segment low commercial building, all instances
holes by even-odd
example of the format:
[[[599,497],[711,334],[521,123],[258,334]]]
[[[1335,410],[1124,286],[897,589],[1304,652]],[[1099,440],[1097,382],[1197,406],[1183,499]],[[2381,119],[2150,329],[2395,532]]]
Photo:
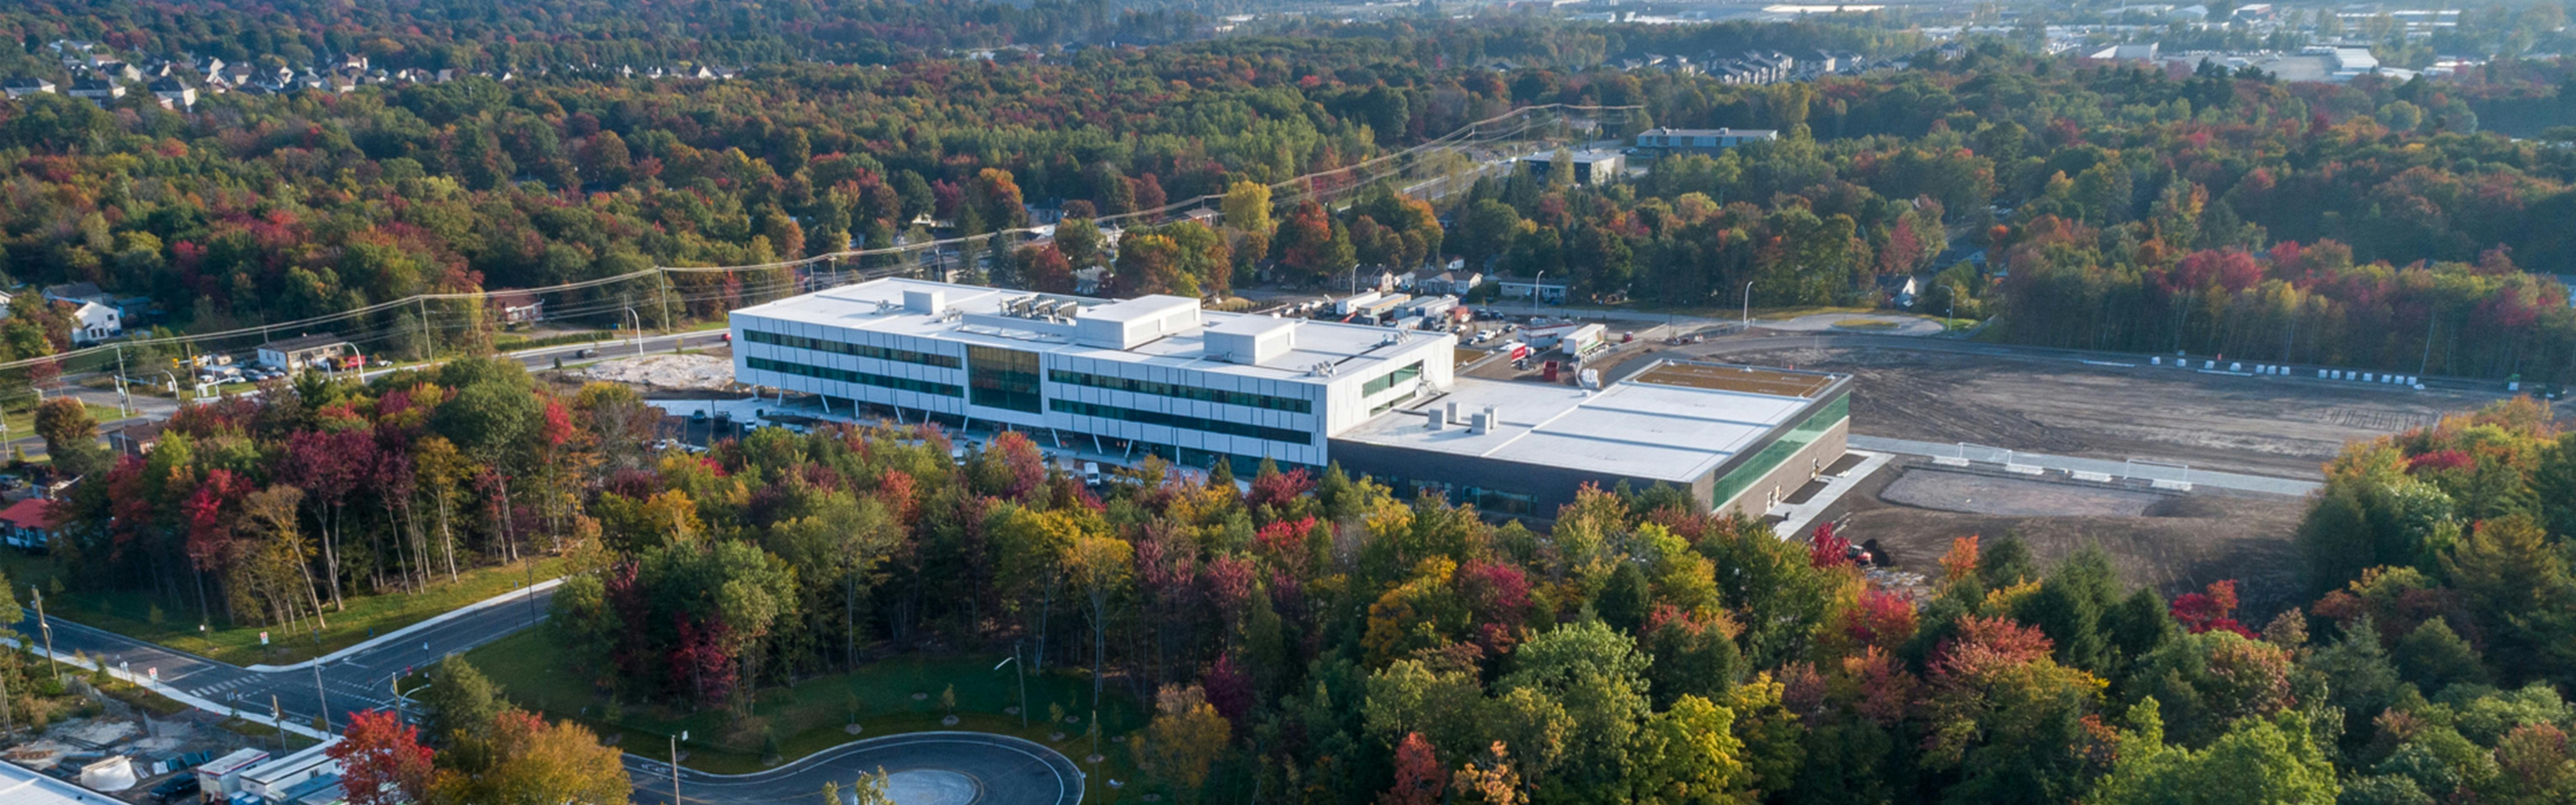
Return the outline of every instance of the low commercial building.
[[[255,748],[243,748],[197,767],[192,771],[199,778],[201,793],[205,800],[211,802],[228,802],[231,795],[245,791],[243,780],[245,772],[266,762],[271,756],[268,751]]]
[[[1330,451],[1348,473],[1369,475],[1409,496],[1427,491],[1490,513],[1551,518],[1586,483],[1610,489],[1622,483],[1641,490],[1660,483],[1683,489],[1709,509],[1760,516],[1843,456],[1848,436],[1850,378],[1839,374],[1663,360],[1595,392],[1561,385],[1462,378],[1443,396],[1399,408],[1331,439]]]
[[[1528,300],[1545,304],[1561,304],[1565,302],[1569,284],[1564,278],[1496,276],[1492,278],[1494,284],[1498,286],[1499,297],[1509,300]]]
[[[1624,156],[1618,152],[1603,150],[1586,150],[1567,154],[1567,159],[1571,164],[1574,183],[1580,185],[1596,185],[1616,181],[1621,177],[1625,166]],[[1544,180],[1552,174],[1557,156],[1553,153],[1540,153],[1523,157],[1520,161],[1532,176]]]
[[[1713,154],[1751,142],[1777,140],[1779,135],[1777,130],[1761,129],[1684,129],[1656,128],[1637,134],[1635,149],[1639,155],[1655,157],[1681,153]]]
[[[275,369],[294,371],[309,367],[327,367],[331,361],[352,353],[353,345],[332,333],[321,333],[267,342],[257,348],[257,360],[261,365]]]
[[[242,771],[239,776],[240,788],[271,803],[331,802],[341,798],[338,783],[342,765],[327,753],[339,740],[335,738]]]
[[[1266,457],[1285,467],[1322,467],[1328,462],[1327,439],[1385,411],[1450,387],[1456,342],[1453,335],[1202,310],[1196,298],[1154,295],[1119,302],[890,277],[735,310],[730,317],[738,383],[818,395],[827,406],[861,403],[913,423],[927,418],[958,426],[1002,426],[1029,432],[1042,443],[1141,459],[1150,454],[1187,466],[1209,467],[1221,459],[1245,475]]]

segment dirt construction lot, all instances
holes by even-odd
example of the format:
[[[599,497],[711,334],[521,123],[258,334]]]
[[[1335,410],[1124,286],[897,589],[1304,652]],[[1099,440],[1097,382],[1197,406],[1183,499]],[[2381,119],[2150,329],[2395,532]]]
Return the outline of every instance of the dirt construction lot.
[[[2135,458],[2188,463],[2192,468],[2320,480],[2321,466],[2349,443],[2436,422],[2442,414],[2474,409],[2503,398],[2501,394],[2436,390],[2422,391],[2277,377],[2241,377],[2167,368],[2104,367],[2074,362],[1896,348],[1788,347],[1731,350],[1710,359],[1766,366],[1793,366],[1854,374],[1852,410],[1853,433],[1942,443],[1965,442],[2022,451],[2113,460]]]
[[[1838,501],[1827,517],[1850,514],[1842,534],[1855,541],[1875,539],[1899,569],[1937,579],[1941,572],[1938,561],[1955,537],[1977,535],[1989,542],[2011,536],[2023,540],[2043,569],[2087,545],[2101,545],[2127,583],[2153,587],[2169,598],[2223,579],[2239,579],[2245,614],[2266,616],[2297,602],[2297,553],[2291,537],[2306,506],[2276,497],[2237,497],[2202,493],[2180,496],[2137,490],[2104,488],[2066,481],[2042,481],[1949,471],[1902,463],[1882,470]]]

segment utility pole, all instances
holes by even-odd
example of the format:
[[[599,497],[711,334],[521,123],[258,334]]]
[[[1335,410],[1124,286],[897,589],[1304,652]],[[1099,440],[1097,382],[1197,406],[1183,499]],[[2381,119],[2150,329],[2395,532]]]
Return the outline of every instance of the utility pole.
[[[667,273],[656,269],[657,296],[658,294],[663,314],[663,330],[667,333],[676,331],[676,323],[672,316],[669,295],[669,282]],[[675,340],[674,346],[675,352],[679,350],[679,343]]]
[[[525,564],[526,582],[526,597],[529,613],[529,624],[532,628],[536,624],[538,617],[538,611],[535,600],[533,574],[534,558],[529,558]]]
[[[1,734],[14,734],[14,714],[11,706],[6,688],[6,674],[0,674],[0,729],[5,729]]]
[[[2422,355],[2419,361],[2418,376],[2423,374],[2429,369],[2429,354],[2434,338],[2436,322],[2432,317],[2428,308],[2427,334]]]
[[[319,704],[319,715],[322,731],[328,734],[330,727],[327,699],[327,691],[324,687],[321,671],[321,663],[317,660],[312,667],[317,689],[317,700]]]
[[[61,680],[60,661],[54,650],[49,620],[44,615],[41,589],[31,584],[31,589],[41,632],[45,643],[46,653],[49,663],[52,663],[58,682]]]
[[[115,346],[118,363],[116,386],[119,393],[120,415],[130,417],[131,413],[130,401],[126,378],[126,367],[121,342]]]

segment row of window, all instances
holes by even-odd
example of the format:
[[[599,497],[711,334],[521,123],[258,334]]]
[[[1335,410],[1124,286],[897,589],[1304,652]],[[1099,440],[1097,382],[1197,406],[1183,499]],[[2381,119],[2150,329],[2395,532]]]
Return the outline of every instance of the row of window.
[[[1039,355],[1034,352],[986,346],[968,346],[970,401],[976,405],[1032,413],[1040,413]]]
[[[1368,380],[1363,384],[1362,393],[1363,398],[1371,397],[1403,383],[1419,378],[1424,367],[1420,361],[1415,361],[1388,374]]]
[[[1535,496],[1525,493],[1471,486],[1457,486],[1445,482],[1417,480],[1395,476],[1372,476],[1372,480],[1387,484],[1400,500],[1411,500],[1425,493],[1431,493],[1445,503],[1465,503],[1474,505],[1481,513],[1533,516],[1539,512]]]
[[[960,386],[826,367],[822,367],[758,357],[748,357],[747,362],[748,368],[823,379],[952,397],[962,396],[963,392]]]
[[[1149,411],[1060,399],[1049,400],[1051,408],[1056,412],[1153,425],[1298,444],[1312,444],[1312,435],[1303,431],[1159,412]]]
[[[954,356],[894,348],[859,344],[751,330],[744,330],[743,337],[745,341],[789,347],[953,369],[961,365],[959,359]]]
[[[1310,400],[1246,392],[1238,392],[1093,374],[1059,369],[1049,371],[1048,376],[1052,382],[1119,391],[1291,412],[1304,414],[1312,412]]]
[[[1849,418],[1849,398],[1847,394],[1836,398],[1780,437],[1716,483],[1712,503],[1722,506],[1773,471],[1782,463],[1820,438],[1835,424]]]

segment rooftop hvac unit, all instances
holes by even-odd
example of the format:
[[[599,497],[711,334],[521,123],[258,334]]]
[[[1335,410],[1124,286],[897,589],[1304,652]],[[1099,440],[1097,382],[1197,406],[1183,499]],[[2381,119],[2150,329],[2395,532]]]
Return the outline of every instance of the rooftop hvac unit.
[[[1482,412],[1478,412],[1472,416],[1470,422],[1469,433],[1473,435],[1481,435],[1488,432],[1491,424],[1489,414]]]
[[[1432,408],[1427,413],[1427,429],[1433,431],[1444,430],[1446,424],[1445,411],[1440,408]]]

